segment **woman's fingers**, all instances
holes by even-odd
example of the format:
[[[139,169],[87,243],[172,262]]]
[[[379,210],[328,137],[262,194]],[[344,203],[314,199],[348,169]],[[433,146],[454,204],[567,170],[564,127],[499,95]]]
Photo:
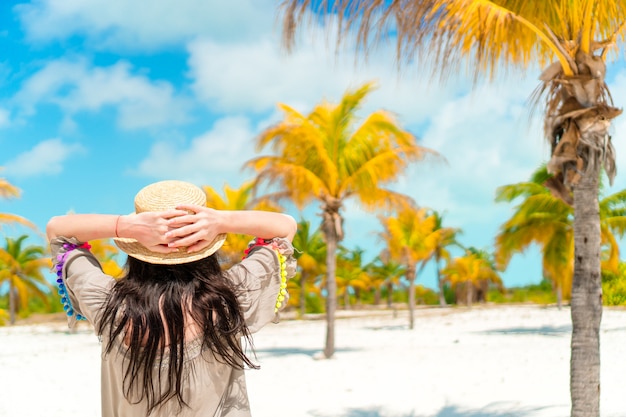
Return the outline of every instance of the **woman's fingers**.
[[[168,246],[168,245],[162,244],[158,244],[160,245],[154,245],[147,248],[153,252],[167,254],[176,252],[180,250],[179,248],[174,248]]]
[[[188,252],[198,252],[204,249],[209,246],[210,242],[203,240],[202,241],[198,241],[198,242],[192,245],[187,248]]]
[[[176,207],[176,210],[171,210],[163,213],[163,218],[167,219],[167,225],[168,229],[163,236],[170,249],[175,250],[185,247],[187,251],[193,252],[200,251],[209,246],[217,234],[214,219],[211,215],[211,211],[204,207],[192,205],[182,205]]]

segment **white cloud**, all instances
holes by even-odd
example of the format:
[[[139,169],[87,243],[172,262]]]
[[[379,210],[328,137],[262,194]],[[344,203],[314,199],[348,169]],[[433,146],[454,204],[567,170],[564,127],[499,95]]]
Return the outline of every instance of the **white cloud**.
[[[419,69],[411,70],[401,76],[394,65],[394,60],[390,50],[374,53],[367,64],[356,67],[350,45],[346,45],[347,51],[334,55],[327,45],[332,45],[332,40],[326,41],[321,31],[312,29],[310,39],[289,55],[282,50],[277,36],[259,36],[258,41],[233,44],[222,44],[207,38],[198,39],[189,43],[189,75],[192,79],[192,86],[199,99],[207,104],[211,109],[226,112],[264,112],[274,109],[279,101],[304,112],[310,111],[314,105],[324,100],[337,102],[348,88],[359,87],[363,82],[374,81],[379,86],[366,101],[363,110],[369,112],[381,108],[400,114],[403,123],[419,123],[436,113],[438,108],[451,98],[468,89],[458,80],[453,80],[442,86],[422,77]]]
[[[313,30],[315,39],[297,48],[292,55],[285,56],[276,41],[267,36],[252,44],[221,45],[209,39],[199,39],[189,44],[189,66],[195,92],[210,108],[225,112],[266,112],[275,109],[275,102],[283,102],[305,113],[324,98],[337,103],[346,88],[371,80],[378,80],[379,86],[365,102],[361,115],[383,108],[396,113],[401,123],[422,138],[420,144],[440,152],[447,160],[447,164],[434,163],[416,164],[393,188],[413,196],[419,204],[447,213],[446,220],[451,226],[477,230],[483,243],[491,240],[500,221],[504,221],[511,206],[494,203],[495,191],[498,186],[527,180],[540,163],[548,158],[548,147],[537,119],[529,126],[528,100],[539,81],[533,78],[521,78],[482,84],[472,91],[459,75],[443,85],[424,77],[419,68],[407,69],[401,78],[389,53],[379,51],[371,56],[368,65],[362,65],[356,70],[350,52],[333,56]],[[376,216],[351,208],[346,219],[346,228],[353,230],[359,239],[367,239],[361,231],[378,228]],[[270,118],[276,121],[281,115],[275,111]]]
[[[197,184],[210,185],[219,189],[227,182],[234,187],[240,186],[242,181],[250,178],[249,174],[242,174],[240,170],[245,162],[252,158],[255,154],[252,138],[256,135],[248,120],[242,117],[228,117],[215,122],[211,130],[193,139],[187,147],[169,140],[155,143],[146,158],[138,164],[138,168],[133,174],[163,179],[170,178],[176,178],[190,181]]]
[[[81,112],[96,112],[108,106],[117,106],[118,122],[119,126],[125,129],[132,129],[187,121],[186,112],[190,105],[185,99],[175,96],[175,90],[170,83],[162,81],[153,81],[143,75],[133,75],[131,66],[127,62],[121,61],[109,67],[92,67],[84,59],[76,60],[62,59],[50,62],[24,82],[22,89],[14,98],[15,102],[21,109],[24,116],[31,116],[36,110],[37,105],[44,103],[56,104],[66,112],[66,116],[70,117]],[[63,123],[68,124],[67,120]]]
[[[61,139],[55,138],[42,141],[30,150],[18,155],[13,159],[4,164],[7,173],[13,177],[32,177],[44,175],[54,175],[62,172],[64,162],[74,155],[84,152],[84,148],[79,144],[72,144],[64,143]]]
[[[28,4],[20,4],[14,8],[24,28],[29,40],[44,43],[77,35],[85,37],[90,45],[96,49],[119,50],[134,50],[151,49],[179,44],[185,40],[200,35],[206,35],[223,40],[242,39],[250,39],[261,30],[266,31],[271,27],[276,9],[276,2],[269,0],[231,0],[227,1],[181,0],[174,2],[167,0],[152,0],[148,3],[139,1],[117,0],[36,0]]]

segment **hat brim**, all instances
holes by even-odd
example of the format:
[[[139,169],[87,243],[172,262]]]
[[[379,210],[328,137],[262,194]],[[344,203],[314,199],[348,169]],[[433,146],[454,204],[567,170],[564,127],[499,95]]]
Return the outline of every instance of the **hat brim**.
[[[153,264],[180,264],[192,262],[206,258],[219,250],[224,243],[227,234],[222,234],[217,236],[211,244],[206,248],[200,251],[194,252],[189,252],[184,248],[180,248],[179,252],[165,253],[160,253],[152,251],[147,248],[134,239],[124,238],[115,238],[113,239],[118,248],[131,257]]]

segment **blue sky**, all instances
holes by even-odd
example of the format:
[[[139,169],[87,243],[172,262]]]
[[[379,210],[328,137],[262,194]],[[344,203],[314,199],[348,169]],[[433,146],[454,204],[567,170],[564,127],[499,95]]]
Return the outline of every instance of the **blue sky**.
[[[490,248],[498,229],[511,213],[512,205],[493,202],[496,187],[525,180],[549,155],[538,120],[529,120],[526,102],[537,84],[538,68],[472,89],[465,74],[457,74],[444,84],[428,79],[428,68],[417,66],[396,71],[392,47],[377,49],[366,62],[354,65],[353,45],[348,41],[340,54],[329,49],[322,28],[311,27],[301,31],[295,52],[288,55],[281,47],[276,0],[207,1],[203,0],[151,1],[148,8],[145,3],[122,0],[69,1],[65,0],[7,1],[0,2],[0,84],[0,175],[22,190],[20,200],[0,200],[0,212],[20,214],[36,223],[43,230],[50,216],[71,212],[127,213],[133,210],[132,199],[140,188],[159,179],[180,179],[221,189],[225,183],[237,188],[253,174],[240,168],[255,154],[253,138],[264,128],[281,119],[276,104],[283,101],[305,113],[322,100],[337,101],[346,90],[374,80],[380,86],[368,98],[361,114],[384,108],[395,113],[403,126],[418,136],[422,145],[440,152],[448,162],[414,165],[393,188],[413,196],[419,204],[443,212],[447,226],[462,228],[461,242],[471,247]],[[375,216],[349,202],[346,208],[346,246],[365,248],[372,258],[381,248],[375,234],[381,229]],[[540,262],[535,249],[524,255],[516,256],[503,276],[506,287],[540,282]],[[614,141],[617,152],[618,174],[611,192],[626,187],[626,178],[618,170],[626,165],[625,116],[614,123]],[[609,66],[609,84],[618,108],[626,94],[626,73],[622,64]],[[427,269],[417,282],[433,288],[435,274]],[[21,229],[4,225],[0,235],[17,236]],[[307,218],[317,225],[316,204],[306,211]],[[291,208],[289,213],[300,219],[302,214]]]

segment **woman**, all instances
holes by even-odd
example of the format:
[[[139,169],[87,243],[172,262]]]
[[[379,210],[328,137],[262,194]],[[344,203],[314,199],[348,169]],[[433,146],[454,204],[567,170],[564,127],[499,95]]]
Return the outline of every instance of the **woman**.
[[[57,273],[59,289],[71,326],[83,318],[91,323],[102,342],[102,417],[169,416],[250,416],[244,369],[257,367],[246,352],[246,346],[251,347],[251,335],[270,321],[276,321],[278,313],[286,303],[286,280],[295,274],[292,242],[297,224],[290,215],[260,211],[218,211],[206,207],[206,196],[200,187],[182,181],[161,181],[143,188],[135,197],[135,212],[129,215],[77,214],[53,217],[46,228]],[[113,238],[118,247],[128,255],[124,276],[117,280],[103,273],[99,263],[89,251],[88,240]],[[256,236],[241,262],[222,272],[216,251],[223,245],[227,232]]]

